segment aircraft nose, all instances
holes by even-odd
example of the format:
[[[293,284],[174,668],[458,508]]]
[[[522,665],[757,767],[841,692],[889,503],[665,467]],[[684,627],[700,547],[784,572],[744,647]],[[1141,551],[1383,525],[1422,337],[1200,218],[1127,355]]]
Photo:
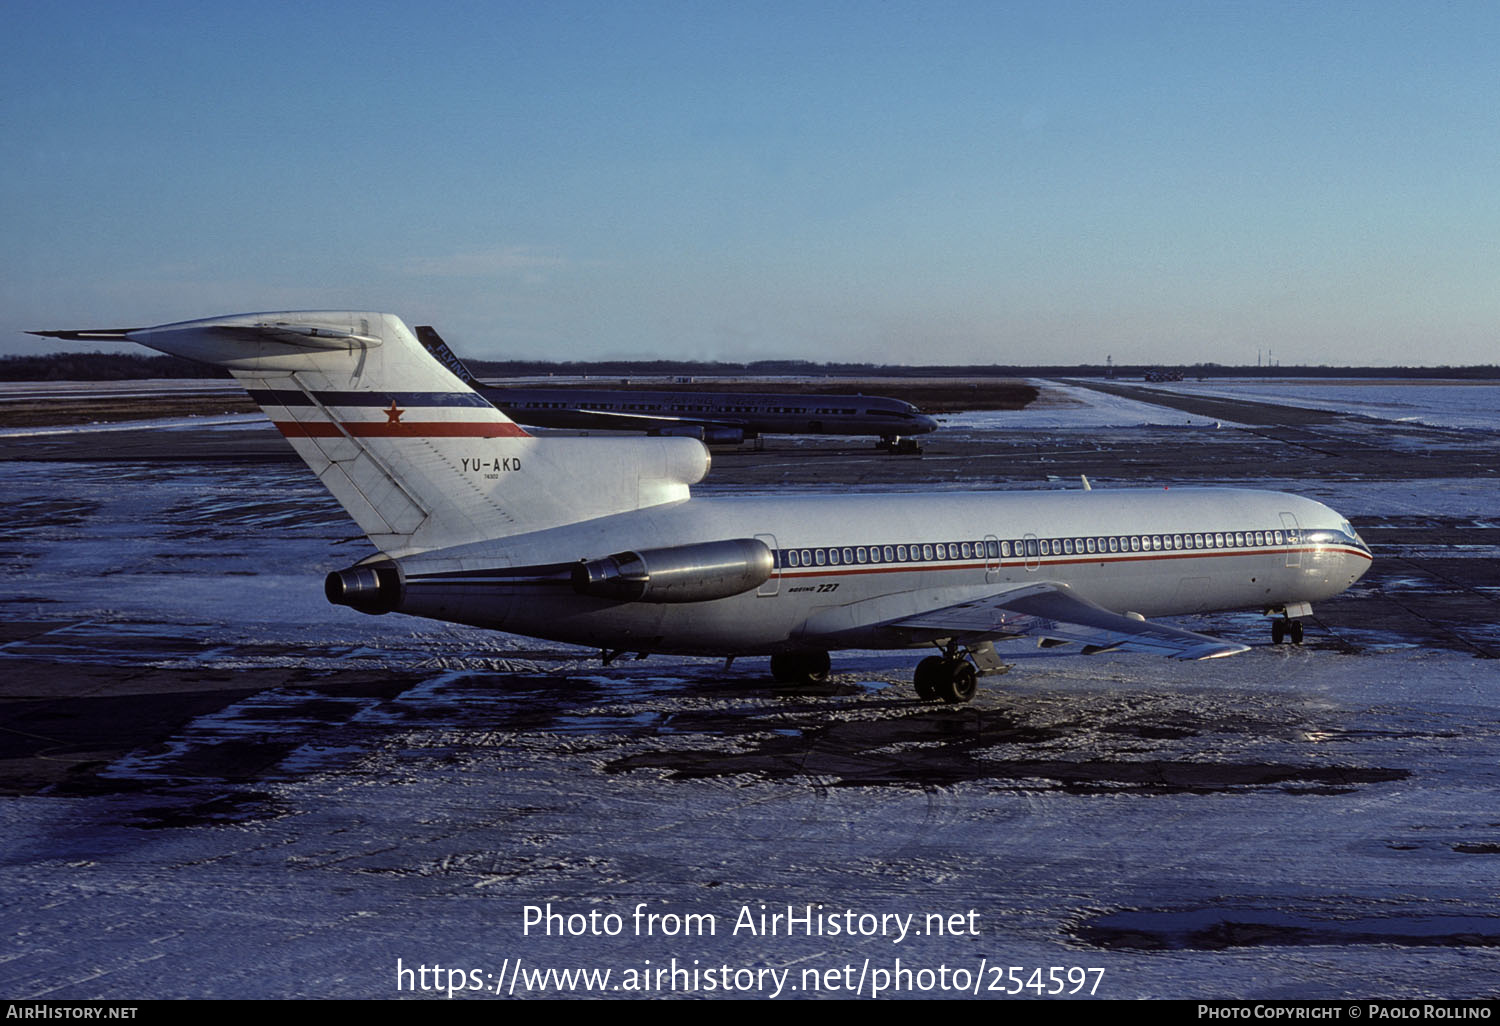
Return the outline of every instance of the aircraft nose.
[[[1348,583],[1352,585],[1369,570],[1373,562],[1373,557],[1368,547],[1356,533],[1355,538],[1359,552],[1346,552],[1343,561],[1343,565],[1348,574]]]
[[[929,416],[921,414],[915,414],[913,420],[913,426],[911,430],[912,434],[927,433],[935,431],[938,426],[937,420]]]

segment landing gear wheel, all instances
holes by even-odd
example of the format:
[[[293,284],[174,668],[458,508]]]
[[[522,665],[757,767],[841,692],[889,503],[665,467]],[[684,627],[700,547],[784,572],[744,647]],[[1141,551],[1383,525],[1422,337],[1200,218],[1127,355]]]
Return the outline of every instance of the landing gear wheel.
[[[914,684],[917,694],[922,700],[930,701],[938,697],[940,688],[947,675],[945,659],[938,656],[930,656],[920,661],[914,672]]]
[[[771,672],[774,679],[786,683],[819,684],[827,682],[832,664],[829,655],[826,651],[813,651],[811,652],[779,653],[771,656]]]
[[[1294,645],[1302,645],[1304,637],[1304,628],[1302,623],[1299,619],[1283,618],[1272,621],[1272,634],[1273,644],[1279,645],[1288,640]]]
[[[949,663],[943,684],[939,689],[938,696],[945,702],[951,704],[959,704],[968,702],[973,698],[977,690],[977,672],[974,666],[965,660],[959,660]]]
[[[924,659],[918,665],[914,673],[914,685],[919,697],[928,701],[939,699],[950,704],[964,703],[973,698],[977,690],[977,670],[965,658],[932,656]]]
[[[805,653],[800,673],[800,679],[803,683],[812,684],[818,684],[825,683],[829,678],[831,667],[831,661],[828,652],[824,651]]]

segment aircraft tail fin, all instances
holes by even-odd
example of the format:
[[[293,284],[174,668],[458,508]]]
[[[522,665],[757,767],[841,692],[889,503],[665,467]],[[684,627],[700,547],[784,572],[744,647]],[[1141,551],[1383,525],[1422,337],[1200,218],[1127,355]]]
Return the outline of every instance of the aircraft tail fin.
[[[318,477],[383,553],[397,556],[547,528],[688,498],[688,487],[707,473],[707,453],[699,443],[684,439],[533,438],[425,349],[401,319],[389,314],[354,312],[289,312],[236,315],[105,333],[44,332],[52,338],[105,334],[229,369]]]
[[[413,328],[416,338],[425,350],[436,360],[473,390],[482,394],[483,385],[460,358],[455,354],[432,326],[420,325]]]

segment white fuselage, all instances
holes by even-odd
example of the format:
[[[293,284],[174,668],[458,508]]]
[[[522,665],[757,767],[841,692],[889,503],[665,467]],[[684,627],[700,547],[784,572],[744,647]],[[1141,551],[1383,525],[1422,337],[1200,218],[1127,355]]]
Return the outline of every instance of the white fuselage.
[[[405,589],[400,611],[583,645],[649,651],[755,654],[804,648],[889,647],[913,643],[881,625],[992,593],[1000,586],[1046,580],[1066,584],[1081,596],[1114,611],[1154,616],[1239,608],[1269,609],[1326,598],[1345,590],[1370,564],[1369,552],[1342,516],[1318,502],[1284,493],[1224,489],[1100,490],[1074,492],[703,498],[564,527],[403,558]],[[680,545],[744,537],[760,538],[775,554],[775,571],[761,587],[731,597],[692,603],[621,602],[575,593],[562,575],[516,573],[518,568],[557,567],[631,548]]]

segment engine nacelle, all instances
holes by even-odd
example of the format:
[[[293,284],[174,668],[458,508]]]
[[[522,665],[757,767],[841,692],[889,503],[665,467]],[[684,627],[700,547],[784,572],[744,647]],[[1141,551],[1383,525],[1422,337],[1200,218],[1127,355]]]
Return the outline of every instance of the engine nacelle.
[[[572,588],[579,594],[630,602],[675,603],[706,601],[733,596],[757,588],[770,577],[774,569],[774,555],[759,539],[745,538],[621,553],[577,564],[572,571]]]
[[[691,424],[664,426],[650,432],[661,437],[686,437],[693,438],[708,444],[738,444],[750,437],[743,428],[726,426],[711,426]]]
[[[346,570],[329,573],[325,580],[325,594],[330,603],[348,606],[358,611],[374,615],[391,612],[399,606],[403,591],[400,572],[395,564],[389,561],[355,566]]]
[[[705,427],[702,440],[707,444],[740,444],[753,435],[748,436],[744,428],[732,427],[711,427]]]

